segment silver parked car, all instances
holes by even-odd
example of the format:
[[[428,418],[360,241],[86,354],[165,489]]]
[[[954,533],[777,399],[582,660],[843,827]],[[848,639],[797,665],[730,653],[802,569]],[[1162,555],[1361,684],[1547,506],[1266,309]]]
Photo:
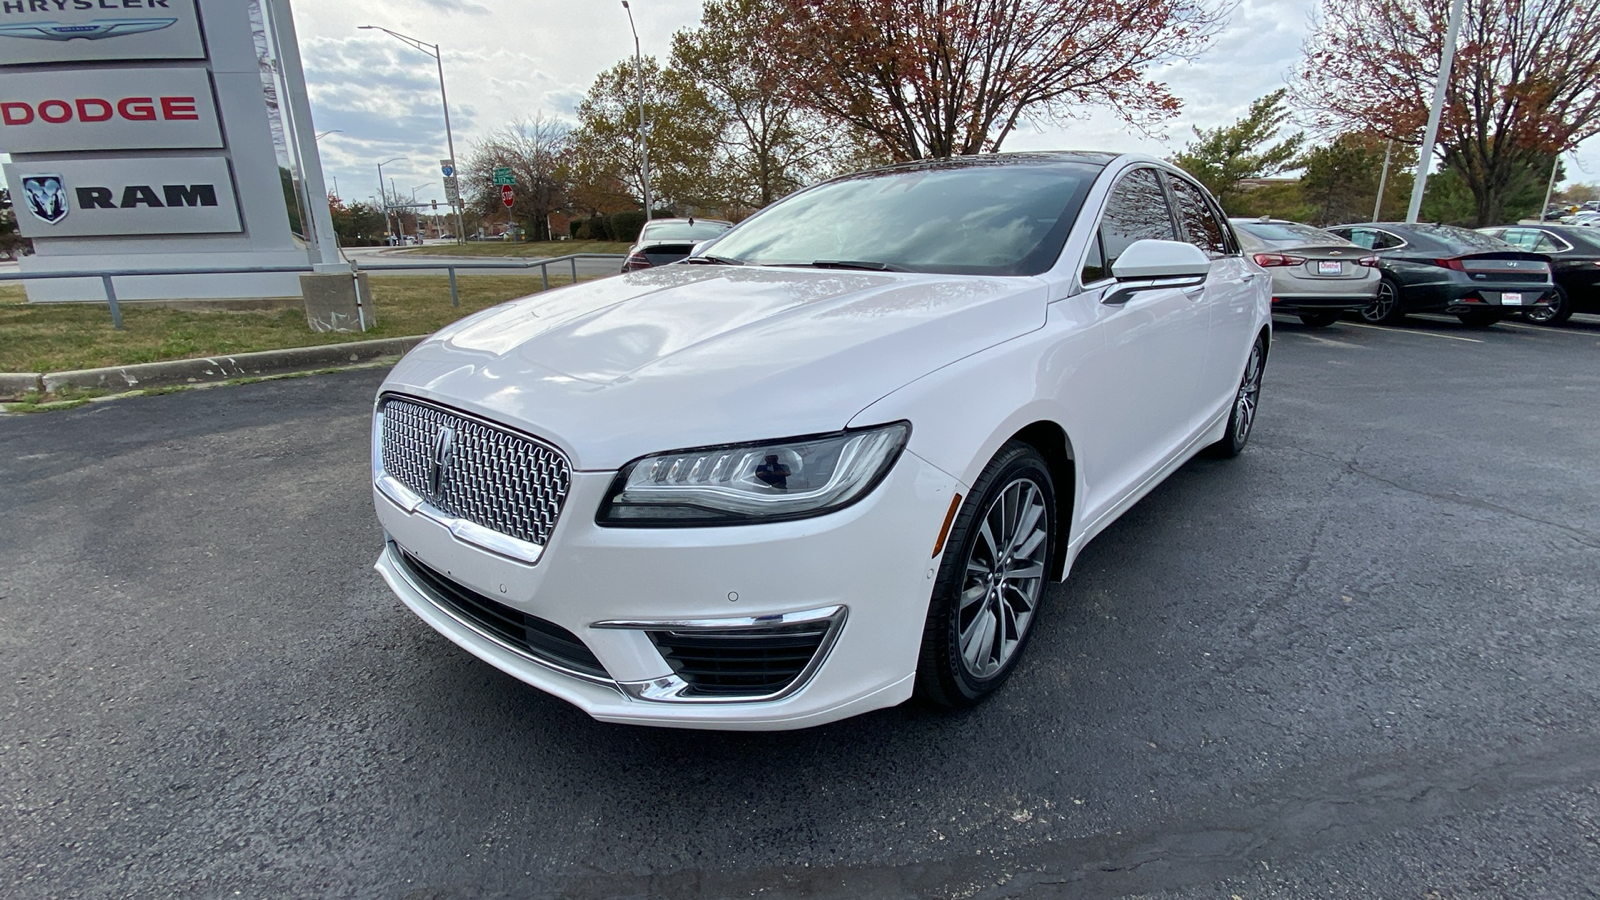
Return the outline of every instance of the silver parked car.
[[[1258,219],[1230,219],[1244,250],[1272,276],[1272,307],[1275,312],[1295,314],[1308,326],[1323,327],[1334,323],[1343,312],[1358,310],[1373,304],[1381,281],[1377,257],[1350,241],[1308,225],[1265,217]]]
[[[653,220],[644,225],[637,240],[630,249],[621,271],[628,272],[669,264],[687,258],[697,243],[718,237],[733,227],[731,222],[712,219],[697,219],[691,216],[686,218],[666,218]]]

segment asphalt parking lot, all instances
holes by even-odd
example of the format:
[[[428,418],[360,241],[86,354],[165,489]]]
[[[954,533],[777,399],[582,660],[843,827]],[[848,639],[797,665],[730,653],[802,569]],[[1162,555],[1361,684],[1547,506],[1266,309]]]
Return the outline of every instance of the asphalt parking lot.
[[[1574,898],[1600,895],[1600,318],[1553,331],[1509,322],[1483,332],[1428,318],[1396,330],[1348,323],[1317,331],[1280,319],[1254,444],[1238,461],[1190,463],[1086,549],[1070,582],[1053,590],[1027,659],[1002,695],[966,715],[903,707],[808,731],[773,735],[706,734],[602,725],[467,656],[408,613],[369,568],[380,546],[366,485],[368,413],[381,372],[367,371],[111,402],[62,413],[0,419],[0,895],[11,898],[866,897]]]

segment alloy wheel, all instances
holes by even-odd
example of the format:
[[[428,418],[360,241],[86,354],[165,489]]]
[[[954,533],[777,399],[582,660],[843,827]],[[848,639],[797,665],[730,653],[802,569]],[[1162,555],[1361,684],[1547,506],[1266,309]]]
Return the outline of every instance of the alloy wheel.
[[[983,516],[966,564],[957,616],[958,646],[962,667],[971,678],[988,679],[1003,670],[1021,644],[1037,608],[1044,582],[1046,556],[1049,549],[1049,517],[1042,490],[1031,478],[1017,478],[1000,492]]]
[[[1241,445],[1248,439],[1255,418],[1261,388],[1264,365],[1264,352],[1260,340],[1254,345],[1236,396],[1234,414],[1236,442]]]
[[[1553,293],[1549,301],[1549,305],[1545,307],[1536,307],[1525,312],[1524,315],[1527,320],[1536,324],[1544,324],[1549,323],[1556,319],[1560,314],[1566,298],[1560,291]]]
[[[1392,314],[1398,302],[1398,296],[1392,284],[1386,280],[1380,283],[1377,294],[1372,304],[1362,308],[1360,313],[1362,318],[1369,323],[1381,323],[1386,321]]]

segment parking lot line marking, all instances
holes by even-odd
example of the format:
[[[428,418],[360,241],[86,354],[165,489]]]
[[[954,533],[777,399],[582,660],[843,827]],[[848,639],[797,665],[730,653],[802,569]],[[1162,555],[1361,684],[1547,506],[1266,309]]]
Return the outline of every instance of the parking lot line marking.
[[[1302,338],[1322,344],[1353,349],[1369,349],[1361,345],[1350,343],[1309,334],[1301,332],[1289,331],[1285,332],[1279,332],[1279,334],[1296,336]]]
[[[1365,323],[1346,322],[1341,324],[1353,327],[1364,328],[1399,334],[1423,336],[1475,343],[1484,343],[1484,340],[1451,335],[1437,334],[1428,332],[1372,325]]]

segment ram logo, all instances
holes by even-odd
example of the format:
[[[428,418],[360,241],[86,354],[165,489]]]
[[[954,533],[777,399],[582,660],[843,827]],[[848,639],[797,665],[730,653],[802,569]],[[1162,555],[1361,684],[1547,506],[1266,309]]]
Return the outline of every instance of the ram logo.
[[[67,194],[62,178],[59,174],[22,176],[21,181],[28,208],[35,217],[51,225],[57,224],[65,218],[70,211]]]

